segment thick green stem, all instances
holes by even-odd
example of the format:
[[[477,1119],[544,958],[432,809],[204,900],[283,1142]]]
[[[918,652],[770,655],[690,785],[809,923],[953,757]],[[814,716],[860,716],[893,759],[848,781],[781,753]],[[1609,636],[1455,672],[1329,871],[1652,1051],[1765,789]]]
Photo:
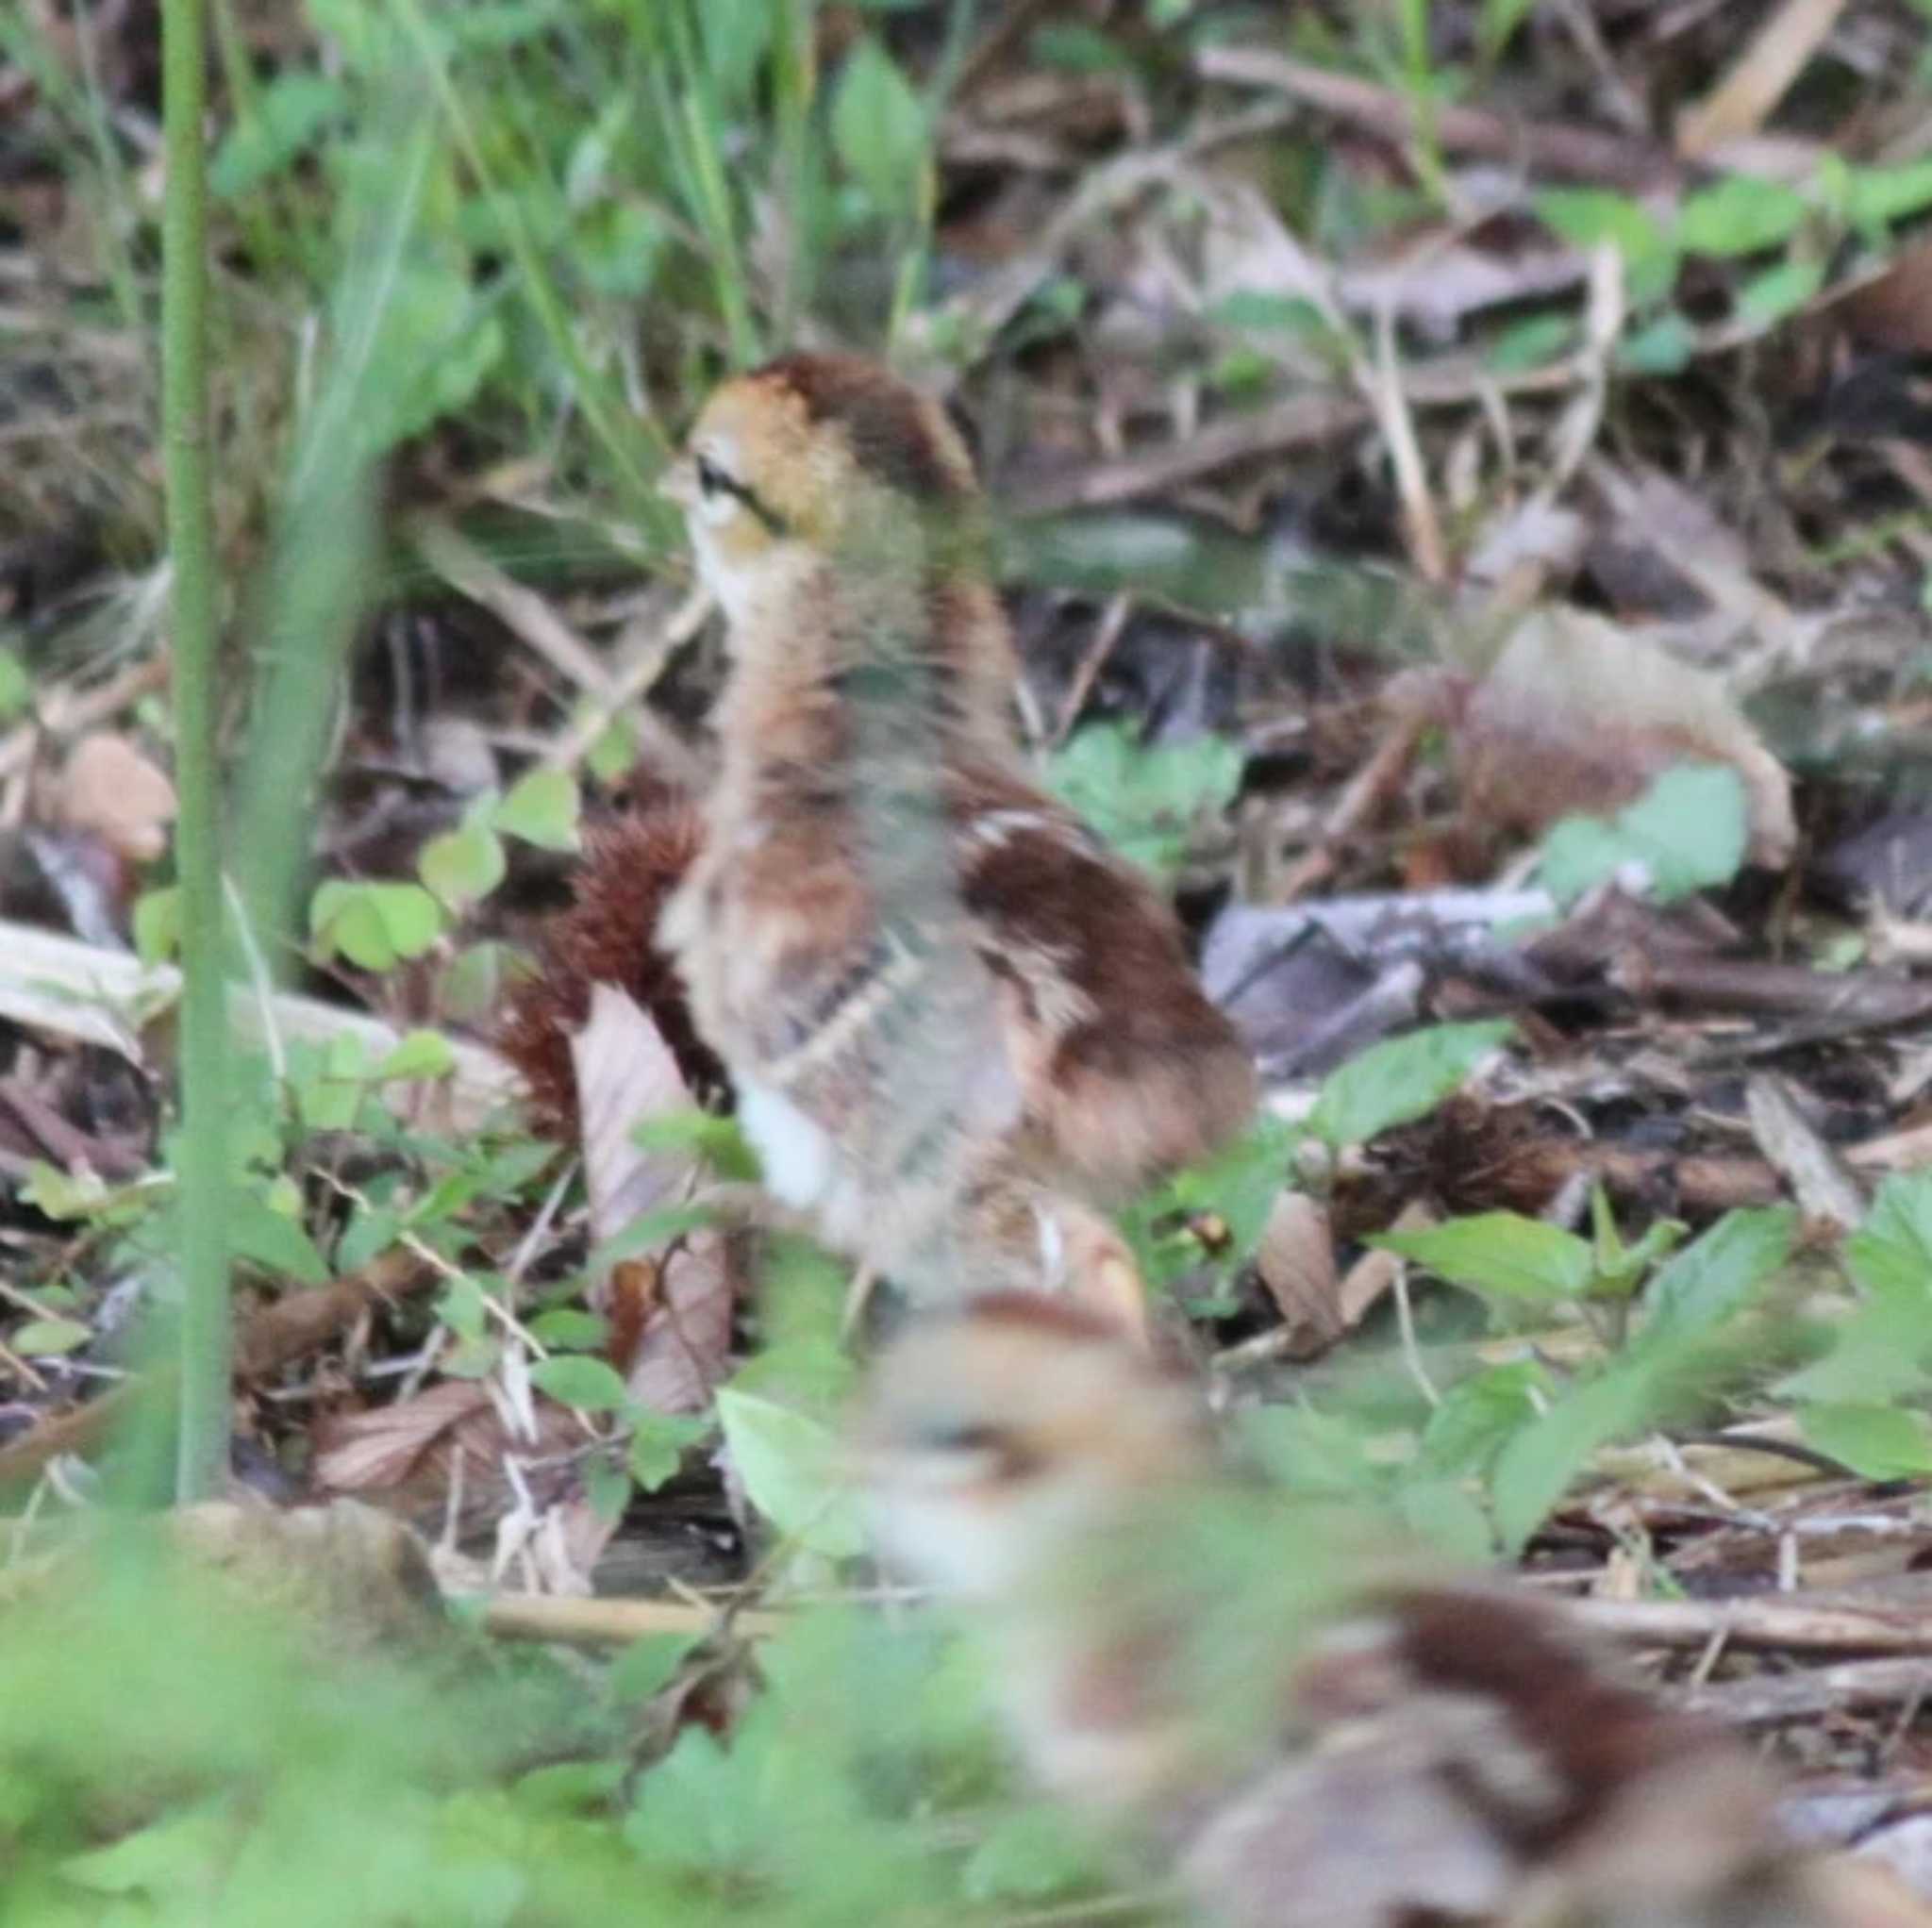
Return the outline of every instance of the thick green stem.
[[[183,1502],[216,1491],[226,1472],[232,1341],[225,1215],[225,1009],[222,864],[215,731],[215,565],[209,474],[207,346],[206,191],[203,144],[206,27],[204,0],[162,0],[165,179],[161,331],[162,425],[172,580],[173,696],[179,807],[175,845],[182,904],[181,1127],[178,1159],[182,1285],[176,1490]]]

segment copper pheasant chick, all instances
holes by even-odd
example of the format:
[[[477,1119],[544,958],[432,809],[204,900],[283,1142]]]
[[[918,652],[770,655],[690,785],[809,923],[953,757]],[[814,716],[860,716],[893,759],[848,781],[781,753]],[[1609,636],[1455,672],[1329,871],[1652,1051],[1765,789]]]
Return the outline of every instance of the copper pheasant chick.
[[[685,507],[699,566],[728,617],[729,680],[718,711],[723,768],[707,810],[705,850],[666,913],[661,932],[688,984],[698,1030],[724,1058],[771,1191],[808,1215],[825,1240],[924,1299],[1068,1283],[1117,1297],[1126,1253],[1097,1207],[1211,1150],[1244,1124],[1256,1101],[1249,1056],[1196,983],[1170,908],[1027,774],[1009,716],[1016,669],[1009,631],[988,573],[984,507],[966,448],[940,408],[876,367],[841,357],[792,356],[724,384],[708,404],[665,489]]]
[[[882,1359],[858,1442],[881,1545],[912,1576],[959,1596],[993,1637],[990,1668],[1024,1760],[1051,1790],[1104,1818],[1225,1928],[1927,1928],[1932,1916],[1875,1866],[1799,1853],[1777,1830],[1774,1782],[1727,1734],[1662,1707],[1616,1674],[1557,1609],[1493,1585],[1444,1580],[1416,1553],[1239,1479],[1216,1454],[1197,1392],[1066,1300],[1008,1294],[924,1320]]]

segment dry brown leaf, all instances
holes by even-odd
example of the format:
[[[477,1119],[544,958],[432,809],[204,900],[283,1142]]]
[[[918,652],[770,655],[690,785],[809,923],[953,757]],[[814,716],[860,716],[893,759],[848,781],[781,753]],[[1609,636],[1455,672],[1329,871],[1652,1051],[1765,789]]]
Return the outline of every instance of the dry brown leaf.
[[[1349,1324],[1339,1309],[1339,1287],[1332,1236],[1325,1206],[1306,1193],[1284,1189],[1274,1200],[1256,1253],[1256,1272],[1281,1312],[1290,1356],[1302,1356],[1321,1352],[1341,1336]]]
[[[58,778],[52,802],[56,820],[66,828],[95,834],[121,857],[133,862],[150,862],[163,854],[167,844],[167,829],[176,814],[176,797],[170,778],[125,736],[109,731],[96,731],[82,738],[73,748]]]
[[[571,1043],[592,1235],[600,1243],[616,1236],[640,1214],[690,1196],[700,1176],[700,1161],[691,1151],[641,1147],[632,1135],[639,1121],[688,1107],[691,1098],[675,1058],[652,1019],[626,992],[602,982],[591,985],[588,1018]],[[724,1234],[700,1228],[652,1257],[617,1269],[592,1285],[592,1301],[612,1316],[614,1329],[636,1339],[614,1360],[637,1399],[653,1410],[674,1413],[704,1410],[724,1366],[739,1280]]]
[[[460,1422],[492,1411],[487,1391],[477,1380],[449,1379],[409,1399],[353,1415],[334,1418],[318,1430],[312,1473],[316,1485],[341,1493],[376,1491],[397,1488],[414,1472],[428,1451]]]
[[[1602,618],[1562,606],[1533,611],[1522,622],[1452,722],[1468,818],[1480,833],[1534,837],[1569,813],[1610,813],[1637,800],[1656,778],[1675,765],[1692,761],[1730,765],[1745,784],[1752,861],[1776,869],[1788,861],[1796,842],[1789,777],[1713,675],[1682,663],[1656,645]]]

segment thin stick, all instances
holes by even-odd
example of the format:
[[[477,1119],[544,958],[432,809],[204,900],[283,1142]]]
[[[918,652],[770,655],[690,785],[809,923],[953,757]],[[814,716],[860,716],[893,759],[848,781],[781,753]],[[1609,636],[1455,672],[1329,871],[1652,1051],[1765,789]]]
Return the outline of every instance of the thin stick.
[[[217,1492],[227,1471],[232,1336],[226,1237],[225,1029],[223,890],[214,689],[217,628],[208,427],[206,214],[204,151],[206,25],[203,0],[162,0],[165,190],[161,329],[163,456],[172,579],[172,683],[179,812],[175,835],[182,908],[182,1127],[179,1158],[183,1288],[175,1488],[184,1504]]]

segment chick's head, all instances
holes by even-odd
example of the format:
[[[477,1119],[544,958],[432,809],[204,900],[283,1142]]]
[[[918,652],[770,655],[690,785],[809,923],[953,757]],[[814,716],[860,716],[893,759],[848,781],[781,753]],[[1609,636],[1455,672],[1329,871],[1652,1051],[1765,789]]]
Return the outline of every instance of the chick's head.
[[[793,355],[725,382],[710,397],[691,432],[686,453],[664,478],[664,492],[684,508],[702,573],[730,616],[741,617],[756,604],[761,587],[788,588],[815,558],[835,557],[865,569],[957,555],[962,530],[977,526],[978,492],[969,451],[941,407],[906,383],[862,359],[830,355]]]
[[[1175,1488],[1202,1476],[1212,1456],[1205,1418],[1194,1389],[1153,1362],[1112,1323],[1062,1299],[1015,1293],[987,1295],[953,1316],[925,1318],[885,1355],[876,1372],[858,1440],[876,1533],[886,1555],[918,1580],[978,1600],[1011,1600],[1022,1596],[1091,1537],[1133,1521]]]

